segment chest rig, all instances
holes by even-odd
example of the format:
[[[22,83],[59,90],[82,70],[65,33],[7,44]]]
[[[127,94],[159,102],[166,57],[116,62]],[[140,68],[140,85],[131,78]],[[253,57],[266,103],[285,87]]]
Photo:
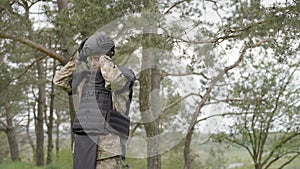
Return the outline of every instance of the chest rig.
[[[101,72],[94,73],[89,73],[85,75],[86,80],[81,93],[81,97],[79,106],[74,120],[73,127],[73,131],[77,134],[86,134],[105,135],[109,133],[114,133],[124,138],[127,138],[129,134],[130,119],[126,116],[112,109],[112,93],[105,88],[105,82],[102,76]]]

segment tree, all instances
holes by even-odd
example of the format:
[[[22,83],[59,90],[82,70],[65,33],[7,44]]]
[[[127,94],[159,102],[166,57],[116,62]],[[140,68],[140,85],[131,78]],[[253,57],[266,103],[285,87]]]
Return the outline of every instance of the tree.
[[[232,74],[230,83],[237,82],[234,86],[229,85],[230,94],[227,99],[230,107],[236,114],[237,123],[231,126],[231,130],[230,134],[221,134],[222,138],[230,142],[238,145],[246,149],[252,158],[255,168],[268,168],[281,159],[287,159],[279,165],[281,169],[298,157],[299,153],[295,147],[299,147],[299,142],[295,141],[299,136],[299,131],[296,126],[294,120],[298,118],[299,106],[296,104],[299,96],[298,88],[295,85],[298,72],[299,62],[299,54],[296,46],[291,44],[297,43],[298,34],[295,26],[299,26],[299,14],[296,12],[299,7],[299,3],[290,1],[283,4],[274,3],[272,7],[264,7],[258,0],[257,2],[251,1],[251,3],[242,3],[236,12],[242,15],[238,17],[250,19],[251,20],[260,16],[261,20],[257,23],[255,31],[251,31],[245,36],[254,37],[272,37],[273,43],[264,46],[259,50],[254,50],[249,53],[247,58],[243,64],[240,74]],[[257,11],[251,14],[245,11],[251,10]],[[241,135],[233,135],[241,132]]]
[[[211,43],[213,48],[211,52],[208,52],[205,56],[213,59],[198,59],[199,55],[194,55],[190,57],[192,61],[192,68],[197,70],[203,66],[202,62],[206,60],[216,62],[215,58],[219,58],[224,57],[235,48],[239,48],[241,54],[236,63],[223,69],[219,67],[215,68],[211,65],[204,64],[208,70],[212,67],[215,69],[210,71],[217,73],[219,68],[219,74],[210,80],[206,79],[203,85],[208,86],[204,93],[198,106],[192,116],[192,121],[186,138],[185,151],[185,168],[189,168],[192,160],[189,153],[190,143],[195,125],[199,122],[198,118],[203,107],[211,97],[212,92],[217,83],[225,74],[230,75],[228,71],[240,65],[244,64],[244,58],[248,55],[247,50],[251,52],[251,48],[259,46],[275,51],[275,57],[281,61],[287,53],[283,52],[283,46],[284,46],[294,53],[296,48],[287,45],[295,43],[295,38],[291,36],[295,36],[298,37],[296,25],[298,26],[299,20],[298,13],[296,12],[299,7],[299,3],[293,2],[288,2],[281,6],[280,4],[276,4],[272,7],[266,7],[261,5],[260,1],[239,1],[241,2],[233,1],[226,3],[214,1],[203,1],[203,6],[210,8],[218,17],[221,22],[212,22],[205,20],[201,20],[195,21],[195,25],[200,27],[200,31],[196,33],[196,38],[190,40],[187,38],[181,40],[192,45],[197,45],[199,53],[206,51],[207,44]],[[232,7],[235,7],[229,13],[223,12]],[[213,53],[214,51],[219,49],[218,46],[222,47],[220,52]],[[245,44],[245,48],[240,48],[240,44]],[[176,7],[178,7],[186,5],[184,2]],[[264,43],[271,40],[276,43]],[[285,21],[284,25],[279,22]],[[215,27],[216,31],[210,28]],[[190,11],[189,14],[196,15],[191,12]],[[229,65],[225,62],[221,64]],[[197,40],[199,39],[208,39],[206,40]],[[250,13],[248,11],[256,11]],[[219,57],[215,57],[218,53]],[[287,10],[288,12],[282,12]]]
[[[2,99],[1,97],[0,106],[0,127],[1,131],[5,132],[8,140],[11,158],[12,161],[20,161],[19,145],[17,139],[17,135],[16,130],[19,126],[17,122],[18,122],[17,115],[19,114],[16,112],[21,111],[19,104],[12,104],[14,101],[22,99],[22,93],[19,87],[15,85],[11,85],[10,87],[7,87],[5,91],[1,91]],[[3,81],[8,81],[11,79],[8,79],[2,76],[1,79]],[[5,67],[2,63],[2,69],[4,68],[5,70]],[[1,71],[1,75],[2,73],[4,71]],[[19,88],[19,90],[15,89]]]
[[[242,70],[241,77],[234,85],[230,86],[230,90],[227,102],[231,106],[231,111],[240,115],[234,117],[235,123],[229,127],[230,129],[228,134],[221,134],[221,140],[227,141],[241,147],[246,149],[250,155],[255,169],[264,169],[269,168],[279,161],[280,163],[279,168],[283,168],[297,158],[300,154],[299,147],[300,143],[299,140],[300,136],[299,123],[299,98],[300,93],[297,84],[296,78],[299,71],[300,61],[298,57],[291,59],[287,59],[290,64],[282,63],[278,63],[275,59],[269,58],[262,58],[259,64],[249,64],[247,70],[249,71]],[[248,70],[250,65],[252,69]]]
[[[144,71],[138,72],[140,107],[141,112],[152,110],[148,115],[142,114],[144,120],[147,115],[154,116],[155,120],[144,124],[146,135],[149,137],[158,136],[164,131],[167,124],[163,116],[169,115],[175,120],[181,120],[185,122],[180,125],[182,133],[183,128],[187,128],[184,153],[185,168],[191,168],[193,156],[190,150],[192,137],[197,124],[205,119],[199,119],[202,114],[203,107],[211,103],[219,101],[218,84],[224,81],[225,77],[234,81],[232,70],[244,65],[248,65],[256,55],[256,50],[271,51],[278,62],[286,63],[286,58],[296,53],[299,46],[295,45],[299,36],[299,2],[287,0],[285,4],[275,4],[267,7],[262,1],[230,1],[226,2],[206,0],[202,1],[194,0],[175,0],[167,1],[163,0],[123,1],[97,1],[61,0],[44,2],[46,1],[1,1],[0,6],[0,38],[5,50],[10,44],[23,51],[16,55],[13,51],[6,52],[1,59],[1,63],[11,59],[15,56],[13,63],[17,63],[23,73],[19,76],[14,74],[14,83],[19,84],[18,79],[29,74],[36,76],[38,70],[39,78],[30,76],[32,82],[39,80],[44,82],[21,87],[30,88],[36,95],[38,85],[41,93],[39,104],[38,123],[40,129],[42,123],[48,124],[48,153],[51,153],[51,135],[52,113],[69,113],[69,119],[72,125],[74,115],[73,100],[69,97],[69,112],[59,106],[56,101],[65,101],[66,94],[60,96],[61,90],[55,89],[55,97],[44,93],[51,88],[50,83],[53,67],[43,67],[53,63],[45,59],[45,55],[58,61],[60,65],[65,65],[70,58],[75,56],[78,43],[84,38],[89,36],[103,26],[110,33],[119,43],[116,50],[120,57],[114,58],[116,62],[125,65],[132,61],[136,63],[135,69]],[[172,81],[174,77],[186,77],[195,77],[200,80],[199,86],[193,86],[193,91],[184,89],[185,95],[175,94],[181,86],[174,83],[165,84],[165,80]],[[148,168],[161,168],[161,140],[154,140],[149,147]],[[127,22],[132,16],[141,16],[145,12],[150,11],[163,16],[161,20],[156,20],[150,24],[143,22]],[[30,12],[31,8],[38,3],[41,10],[39,14],[45,14],[45,19],[50,27],[34,27],[35,20],[31,19],[35,14]],[[147,49],[155,48],[171,50],[171,56],[156,58]],[[180,104],[193,96],[194,100],[186,109],[183,120],[178,118]],[[160,70],[160,64],[171,67],[175,65],[164,64],[178,59],[183,63],[188,63],[188,66]],[[130,24],[143,27],[142,33],[130,32]],[[164,98],[161,93],[166,91],[165,85],[170,88],[166,95],[177,99]],[[56,116],[57,128],[61,124],[60,116]],[[165,102],[169,104],[161,108],[158,102]],[[27,110],[35,112],[35,102],[32,109],[25,106]],[[50,108],[47,110],[48,100],[52,100]],[[39,138],[38,151],[42,143]],[[47,155],[48,162],[52,161],[49,155]],[[236,50],[240,50],[240,54],[234,54]],[[38,130],[40,138],[43,130]],[[135,129],[139,127],[143,123],[138,123]],[[127,18],[124,20],[114,20],[119,18]],[[167,123],[173,125],[172,120]],[[48,120],[45,116],[41,115],[49,115]],[[34,67],[37,62],[38,67]]]

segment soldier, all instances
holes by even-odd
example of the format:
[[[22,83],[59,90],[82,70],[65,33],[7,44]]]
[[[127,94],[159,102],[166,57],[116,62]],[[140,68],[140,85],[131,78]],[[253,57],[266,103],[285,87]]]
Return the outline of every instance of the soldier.
[[[78,52],[79,52],[78,59],[73,58],[59,71],[56,74],[53,80],[54,84],[66,90],[70,95],[78,93],[80,100],[79,105],[72,128],[75,135],[73,150],[74,169],[90,169],[123,168],[127,166],[122,162],[125,158],[125,143],[129,134],[129,129],[130,121],[128,117],[132,94],[132,89],[135,78],[134,74],[130,69],[115,65],[111,59],[115,52],[115,45],[112,39],[108,35],[97,32],[81,43]],[[90,71],[87,70],[75,71],[81,61],[88,62],[90,67]]]

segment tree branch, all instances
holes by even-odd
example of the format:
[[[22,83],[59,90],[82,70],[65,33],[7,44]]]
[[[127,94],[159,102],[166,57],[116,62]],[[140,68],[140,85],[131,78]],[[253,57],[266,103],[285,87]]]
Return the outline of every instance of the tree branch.
[[[35,63],[45,58],[47,56],[42,56],[38,58],[34,61],[28,66],[27,66],[23,72],[18,75],[9,82],[9,84],[15,80],[19,79],[19,78],[25,74]]]
[[[279,167],[279,169],[282,169],[283,168],[290,163],[300,155],[299,151],[295,156],[290,159]]]
[[[242,50],[240,55],[237,61],[233,64],[227,67],[226,67],[221,71],[219,73],[215,78],[213,78],[209,86],[206,90],[206,91],[196,109],[192,115],[192,119],[188,128],[188,133],[186,137],[184,149],[185,167],[186,168],[188,168],[190,161],[189,163],[190,156],[189,158],[189,153],[190,145],[192,138],[194,128],[197,123],[197,119],[200,113],[202,108],[205,104],[208,99],[209,99],[211,91],[220,79],[230,70],[236,67],[240,64],[243,59],[246,52],[246,50],[250,47],[244,47],[244,49]],[[244,146],[250,154],[251,156],[252,154],[248,147],[244,145],[240,145],[243,146]]]
[[[219,103],[221,102],[225,103],[236,102],[242,102],[245,100],[241,98],[231,99],[221,99],[211,98],[211,100],[215,100],[215,103]],[[258,98],[250,99],[247,100],[247,102],[252,103],[257,103],[258,101],[262,102],[266,102],[267,100],[263,98],[259,97]]]
[[[187,95],[178,99],[172,103],[163,108],[161,111],[164,112],[176,105],[183,100],[191,96],[199,96],[201,99],[202,96],[198,94],[194,93],[191,93]]]
[[[200,113],[200,111],[205,104],[208,99],[213,88],[217,83],[226,73],[239,65],[242,61],[247,50],[247,49],[256,47],[271,40],[271,38],[268,39],[264,40],[263,40],[257,43],[252,46],[248,47],[244,47],[240,54],[240,55],[237,61],[233,62],[235,63],[225,68],[211,81],[211,83],[207,89],[200,102],[192,116],[192,119],[188,129],[188,131],[192,130],[197,123],[197,119]]]
[[[192,72],[190,73],[181,73],[177,74],[173,73],[162,73],[161,75],[162,77],[171,76],[182,76],[195,75],[199,75],[203,77],[208,80],[211,78],[209,78],[203,73]]]
[[[171,7],[166,10],[166,12],[162,13],[165,15],[169,13],[170,13],[171,10],[182,3],[187,1],[191,1],[189,0],[180,0],[182,1],[175,2]]]
[[[1,126],[0,124],[0,130],[2,131],[6,131],[7,130],[7,126],[1,119],[0,122]]]
[[[10,39],[24,44],[41,52],[47,55],[52,58],[56,59],[57,60],[62,64],[65,65],[68,61],[68,59],[60,55],[59,55],[52,51],[37,43],[27,39],[23,38],[8,34],[1,32],[0,33],[0,38],[6,39]]]
[[[268,120],[267,123],[267,128],[269,131],[269,126],[270,126],[273,119],[273,117],[278,108],[278,104],[280,100],[280,98],[283,93],[286,89],[287,87],[290,83],[290,81],[292,78],[297,69],[297,66],[294,70],[294,72],[293,70],[289,76],[287,73],[286,77],[285,77],[280,81],[283,81],[283,83],[280,87],[280,89],[276,98],[275,102],[275,106],[271,113],[271,115]],[[268,157],[263,163],[263,164],[267,163],[267,162],[272,156],[274,152],[275,151],[271,151],[271,152]],[[281,147],[285,142],[284,140],[283,142],[282,142],[277,146],[276,146],[274,150],[276,150],[276,149]],[[287,80],[285,83],[284,80],[287,76]],[[293,138],[292,136],[291,140]],[[287,141],[289,140],[288,138]],[[300,134],[299,132],[298,134]]]
[[[295,133],[295,134],[288,137],[280,141],[278,145],[270,152],[268,156],[264,161],[262,164],[264,165],[265,164],[273,157],[273,155],[277,149],[278,150],[280,148],[286,143],[299,135],[300,135],[300,133]]]
[[[299,156],[299,154],[300,152],[290,151],[292,152],[287,152],[277,156],[277,157],[272,159],[267,165],[265,168],[266,169],[267,169],[275,162],[285,156],[289,154],[295,154],[296,152],[296,155],[292,158],[289,160],[287,161],[290,162],[295,158],[298,156]],[[284,163],[281,167],[282,169],[282,166],[285,166]],[[289,163],[285,164],[287,165]]]
[[[239,58],[238,59],[234,64],[224,68],[224,70],[219,73],[212,81],[208,88],[207,89],[200,102],[197,109],[199,111],[195,111],[192,116],[192,120],[189,127],[189,130],[193,128],[196,125],[198,116],[201,109],[205,104],[205,103],[208,99],[211,92],[213,88],[216,84],[223,76],[225,74],[230,70],[237,66],[242,60],[244,58],[244,54],[245,54],[247,48],[244,48],[241,53]]]
[[[253,154],[249,148],[248,146],[247,148],[247,145],[241,143],[236,140],[235,138],[232,140],[227,137],[225,139],[231,142],[239,145],[245,148],[253,159]]]
[[[263,21],[259,21],[255,23],[253,23],[243,28],[230,28],[226,30],[223,31],[223,35],[219,35],[212,39],[203,40],[201,41],[191,40],[187,40],[180,38],[176,38],[179,40],[186,43],[199,44],[214,43],[212,44],[219,43],[220,43],[224,41],[225,40],[238,37],[242,35],[245,32],[249,31],[254,25],[258,25],[263,23]],[[255,45],[259,46],[263,43],[265,43],[266,42],[262,41],[258,44]],[[269,39],[264,40],[267,41],[269,41]],[[256,46],[252,46],[252,48],[254,47]]]
[[[195,122],[198,123],[202,121],[204,121],[211,118],[216,117],[220,117],[220,116],[224,117],[224,116],[239,115],[243,115],[248,113],[223,113],[221,114],[216,114],[205,117],[200,119]]]
[[[135,51],[136,50],[139,48],[140,44],[139,43],[135,45],[133,49],[132,47],[132,49],[125,59],[119,64],[121,65],[125,65],[128,61],[132,55]]]

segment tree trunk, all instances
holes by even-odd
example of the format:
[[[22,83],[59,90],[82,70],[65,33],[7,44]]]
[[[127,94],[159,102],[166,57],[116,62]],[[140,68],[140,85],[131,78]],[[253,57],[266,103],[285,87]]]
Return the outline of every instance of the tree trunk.
[[[44,84],[45,78],[45,74],[43,65],[43,61],[39,61],[37,62],[38,76],[38,81],[42,82],[38,84],[38,107],[36,129],[36,165],[39,166],[43,166],[44,164],[44,133],[43,122],[45,110],[45,82]]]
[[[153,138],[155,139],[149,141],[149,145],[150,151],[149,149],[147,150],[151,152],[149,153],[156,155],[148,159],[148,168],[150,169],[155,168],[160,169],[161,167],[160,142],[160,136],[159,123],[160,125],[159,119],[159,115],[161,110],[160,103],[160,97],[159,93],[160,89],[160,82],[161,80],[160,71],[157,67],[157,65],[159,61],[158,56],[152,56],[153,62],[153,67],[151,70],[151,84],[150,105],[150,109],[151,111],[157,119],[150,123],[150,126],[147,133],[147,137],[149,138]],[[148,127],[149,126],[145,127],[148,128]]]
[[[184,165],[184,169],[190,169],[191,165],[193,160],[190,155],[190,146],[193,134],[194,128],[193,126],[192,129],[188,131],[187,135],[185,139],[184,154],[184,161],[185,161]]]
[[[13,125],[13,115],[11,114],[12,112],[8,109],[6,109],[6,123],[7,127],[6,132],[8,140],[10,151],[12,161],[20,161],[19,150],[18,144],[15,131],[15,127]]]
[[[159,129],[159,119],[160,107],[159,95],[160,83],[160,74],[158,68],[157,70],[158,58],[152,56],[148,48],[151,48],[151,41],[154,36],[155,35],[144,33],[143,53],[142,62],[142,71],[140,75],[140,100],[139,98],[140,104],[140,109],[142,113],[142,120],[148,122],[144,124],[146,132],[147,138],[147,169],[160,169],[161,167],[160,145],[159,134],[160,134]],[[146,30],[144,30],[144,32],[149,32]],[[145,29],[149,28],[144,28]]]
[[[56,119],[56,158],[58,158],[60,147],[59,142],[60,140],[59,133],[60,119],[61,121],[59,112],[57,113],[56,114],[57,118]]]
[[[262,165],[260,163],[258,164],[253,165],[255,166],[255,169],[262,169]]]
[[[33,155],[33,159],[35,159],[35,155],[34,157],[35,151],[35,146],[30,135],[30,128],[29,130],[30,126],[31,119],[30,115],[31,111],[30,110],[30,106],[29,106],[27,118],[26,131],[26,135],[30,145],[32,149]],[[30,104],[29,102],[28,104]]]
[[[161,78],[159,69],[157,67],[159,63],[159,57],[154,55],[150,49],[152,48],[156,48],[156,44],[152,41],[156,39],[157,25],[151,25],[151,27],[143,27],[143,41],[142,48],[143,46],[142,61],[142,68],[140,84],[140,109],[142,113],[142,117],[146,122],[144,125],[147,137],[147,169],[161,169],[160,141],[159,135],[160,134],[159,127],[159,115],[161,110],[160,107],[160,95],[159,97],[160,82]],[[145,8],[151,12],[157,12],[157,2],[155,1],[149,0],[144,2]]]
[[[33,103],[35,104],[31,107],[33,107],[33,112],[32,110],[33,114],[33,121],[35,129],[37,128],[37,116],[36,103]],[[34,151],[32,154],[33,159],[36,160],[36,146],[32,148],[35,148],[33,149]],[[35,131],[35,136],[36,134],[36,129]],[[38,101],[36,100],[35,100],[36,102]]]
[[[245,51],[246,53],[247,48],[243,48],[243,50],[242,50],[238,60],[231,65],[227,67],[224,68],[223,71],[219,72],[219,74],[214,78],[212,80],[210,84],[202,98],[200,102],[192,116],[191,122],[190,122],[188,134],[185,141],[186,141],[184,149],[185,151],[184,155],[184,159],[187,160],[184,165],[185,169],[189,169],[192,161],[189,152],[190,154],[190,146],[194,129],[195,126],[197,122],[197,119],[199,115],[200,111],[205,104],[205,102],[209,99],[211,91],[220,79],[229,71],[233,69],[238,66],[243,59],[244,57]]]
[[[57,0],[58,10],[60,12],[61,12],[66,9],[67,9],[67,6],[69,2],[69,0]],[[61,36],[62,46],[64,49],[68,49],[66,48],[68,41],[68,37],[67,37],[65,32],[61,31]],[[66,25],[63,21],[62,23],[60,23],[59,27],[64,28],[66,27]],[[64,54],[68,52],[66,51],[64,51]]]
[[[66,59],[69,55],[70,57],[70,54],[68,50],[68,38],[65,32],[63,31],[61,31],[61,48],[65,49],[62,54]],[[70,120],[71,127],[72,129],[74,119],[75,117],[75,113],[74,104],[72,96],[69,97],[69,102]],[[69,2],[69,0],[57,0],[58,7],[58,11],[61,12],[63,12],[63,10],[67,9],[67,6]],[[74,134],[71,130],[71,149],[73,146],[74,138]],[[66,26],[65,23],[62,23],[58,26],[62,29],[59,30],[64,30]]]
[[[8,140],[10,151],[12,161],[20,161],[19,150],[19,149],[16,136],[15,129],[14,127],[9,127],[6,132]]]
[[[47,154],[47,156],[46,163],[49,164],[52,162],[52,158],[53,142],[53,136],[52,138],[53,132],[53,120],[54,102],[54,84],[52,81],[51,85],[50,102],[50,109],[47,126],[48,136]],[[56,61],[54,58],[53,63],[53,78],[56,72],[55,65],[56,67]]]

